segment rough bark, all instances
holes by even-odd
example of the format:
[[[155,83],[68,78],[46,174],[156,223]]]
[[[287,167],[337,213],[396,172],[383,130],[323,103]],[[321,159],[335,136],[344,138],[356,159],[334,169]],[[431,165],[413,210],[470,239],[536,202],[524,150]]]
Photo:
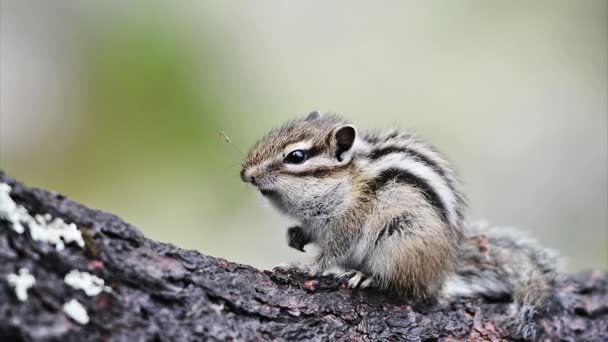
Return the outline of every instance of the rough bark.
[[[147,341],[238,340],[501,340],[514,338],[508,328],[498,323],[510,303],[491,303],[480,299],[443,304],[405,303],[375,290],[352,290],[345,287],[344,280],[329,276],[312,278],[298,271],[264,271],[148,239],[137,229],[113,215],[88,208],[72,201],[59,194],[26,187],[0,172],[0,181],[12,186],[11,197],[31,213],[48,214],[76,224],[85,238],[85,249],[70,244],[60,252],[48,244],[33,241],[28,232],[17,234],[6,220],[0,221],[0,340],[60,340],[64,341],[101,340]],[[538,320],[539,339],[560,340],[608,340],[608,274],[603,271],[565,276],[559,283],[553,313]],[[113,292],[90,296],[64,283],[64,276],[72,269],[87,271],[100,277],[112,286]],[[18,301],[5,276],[26,267],[36,277],[36,283],[28,292],[29,296],[26,302]],[[71,320],[62,310],[62,304],[74,297],[88,310],[90,321],[84,325]]]

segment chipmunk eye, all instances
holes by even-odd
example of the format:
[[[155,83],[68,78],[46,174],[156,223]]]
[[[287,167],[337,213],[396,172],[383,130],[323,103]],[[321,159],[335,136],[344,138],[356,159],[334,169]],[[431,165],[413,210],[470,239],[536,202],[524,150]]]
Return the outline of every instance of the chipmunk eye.
[[[306,152],[303,150],[295,150],[291,152],[284,158],[284,163],[293,164],[299,164],[303,163],[306,159]]]

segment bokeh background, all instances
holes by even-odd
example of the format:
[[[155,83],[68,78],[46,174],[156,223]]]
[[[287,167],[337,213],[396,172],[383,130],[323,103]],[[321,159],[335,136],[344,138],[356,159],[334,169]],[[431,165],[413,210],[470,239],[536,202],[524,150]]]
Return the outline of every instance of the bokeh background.
[[[59,191],[84,204],[112,212],[141,228],[149,237],[231,260],[267,268],[288,260],[306,260],[309,256],[287,248],[284,236],[289,220],[274,212],[257,194],[238,179],[239,165],[250,145],[273,126],[314,109],[343,114],[362,128],[380,129],[395,126],[417,130],[433,142],[456,163],[464,179],[471,204],[469,220],[526,229],[545,245],[558,250],[568,259],[568,270],[608,268],[608,137],[608,7],[606,0],[513,2],[509,1],[391,1],[358,3],[351,1],[164,1],[43,1],[1,0],[0,31],[0,168],[29,184]],[[217,135],[225,131],[233,143],[229,145]]]

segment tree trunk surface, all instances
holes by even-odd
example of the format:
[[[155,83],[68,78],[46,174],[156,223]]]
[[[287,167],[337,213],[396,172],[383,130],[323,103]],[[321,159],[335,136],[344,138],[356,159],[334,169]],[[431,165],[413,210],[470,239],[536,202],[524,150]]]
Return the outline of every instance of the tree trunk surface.
[[[514,336],[508,327],[500,323],[510,303],[490,303],[481,299],[456,301],[452,303],[407,303],[376,290],[352,290],[345,287],[345,280],[331,276],[311,277],[297,270],[261,270],[148,239],[137,229],[114,215],[85,207],[59,194],[25,186],[0,171],[0,182],[12,186],[10,197],[34,216],[47,214],[76,225],[84,238],[84,248],[69,242],[62,251],[50,243],[33,240],[31,228],[18,233],[9,220],[0,218],[0,341],[26,340],[99,341],[288,340],[333,340],[482,341],[514,340]],[[558,283],[552,313],[537,320],[539,340],[590,341],[608,341],[608,273],[591,272],[564,276]],[[91,294],[68,284],[65,276],[73,270],[87,272],[104,280],[105,288],[99,293]],[[26,301],[19,299],[10,275],[18,275],[25,268],[36,280],[29,288]],[[68,312],[64,305],[74,299],[83,306],[89,319],[86,323]]]

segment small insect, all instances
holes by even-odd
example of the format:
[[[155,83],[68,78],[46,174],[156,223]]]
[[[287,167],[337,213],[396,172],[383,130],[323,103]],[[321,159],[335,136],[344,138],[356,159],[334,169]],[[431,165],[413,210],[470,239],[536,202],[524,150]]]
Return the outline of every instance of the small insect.
[[[241,150],[236,147],[232,142],[231,140],[225,132],[221,131],[219,133],[219,137],[224,139],[226,143],[227,143],[231,145],[238,154],[239,152],[239,154],[242,158],[244,155]]]
[[[230,139],[225,132],[221,131],[220,130],[219,135],[220,137],[224,138],[227,143],[231,143],[231,140]]]

